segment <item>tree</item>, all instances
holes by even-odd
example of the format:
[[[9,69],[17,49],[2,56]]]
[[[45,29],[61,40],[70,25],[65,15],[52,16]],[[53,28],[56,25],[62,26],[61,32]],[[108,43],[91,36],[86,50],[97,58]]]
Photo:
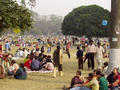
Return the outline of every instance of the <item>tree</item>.
[[[111,7],[112,5],[111,10],[111,27],[110,32],[111,30],[110,37],[110,52],[109,56],[110,60],[109,61],[109,65],[107,74],[110,74],[111,72],[114,68],[118,68],[120,65],[120,0],[111,0],[111,5],[112,3]]]
[[[0,1],[0,30],[8,29],[12,29],[12,30],[17,27],[18,28],[23,32],[26,30],[29,30],[32,26],[32,20],[33,22],[32,17],[32,15],[30,10],[22,6],[18,5],[18,3],[14,1],[10,0],[2,0],[4,1]]]
[[[84,35],[88,37],[107,37],[109,36],[109,32],[110,24],[109,26],[110,20],[110,12],[107,10],[103,9],[103,8],[96,5],[90,5],[88,6],[82,6],[75,9],[66,16],[65,17],[62,24],[62,33],[65,35],[71,35],[82,36]],[[103,26],[102,23],[103,20],[107,20],[108,21],[108,25],[107,26]]]
[[[21,4],[25,7],[26,7],[26,3],[27,3],[32,7],[34,7],[36,4],[36,0],[21,0]],[[19,0],[17,0],[17,1],[18,1]]]

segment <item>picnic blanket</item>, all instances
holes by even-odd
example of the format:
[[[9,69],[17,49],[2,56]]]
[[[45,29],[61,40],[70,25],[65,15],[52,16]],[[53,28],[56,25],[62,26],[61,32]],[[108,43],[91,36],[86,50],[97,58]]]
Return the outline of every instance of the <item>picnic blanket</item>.
[[[40,70],[38,71],[27,71],[27,73],[50,73],[54,71],[43,70]]]

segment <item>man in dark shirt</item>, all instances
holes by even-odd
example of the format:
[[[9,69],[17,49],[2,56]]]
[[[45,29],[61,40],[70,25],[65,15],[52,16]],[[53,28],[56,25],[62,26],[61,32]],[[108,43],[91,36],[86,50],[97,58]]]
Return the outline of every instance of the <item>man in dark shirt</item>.
[[[120,84],[120,75],[118,71],[118,68],[114,68],[113,73],[113,75],[111,79],[113,79],[113,82],[109,84],[110,89],[113,90],[120,90],[119,88]]]
[[[83,51],[79,48],[81,47],[77,47],[77,51],[78,49],[77,53],[78,65],[78,69],[83,69]]]
[[[78,70],[76,73],[76,76],[73,77],[71,81],[71,85],[70,88],[72,88],[77,84],[83,84],[84,83],[84,79],[83,79],[81,71]]]
[[[41,69],[42,67],[42,66],[38,60],[37,61],[37,57],[34,58],[36,59],[31,62],[31,70],[33,71],[37,71]]]

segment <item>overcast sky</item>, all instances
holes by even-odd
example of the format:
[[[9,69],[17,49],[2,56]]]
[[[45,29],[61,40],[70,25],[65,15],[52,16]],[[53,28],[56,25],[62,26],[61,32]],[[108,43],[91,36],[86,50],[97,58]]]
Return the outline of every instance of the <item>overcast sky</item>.
[[[35,7],[31,9],[33,10],[41,15],[46,15],[55,14],[60,16],[64,16],[66,15],[73,10],[73,9],[83,5],[87,5],[96,4],[102,7],[104,7],[104,8],[109,10],[110,12],[111,8],[111,0],[36,0],[37,2]]]

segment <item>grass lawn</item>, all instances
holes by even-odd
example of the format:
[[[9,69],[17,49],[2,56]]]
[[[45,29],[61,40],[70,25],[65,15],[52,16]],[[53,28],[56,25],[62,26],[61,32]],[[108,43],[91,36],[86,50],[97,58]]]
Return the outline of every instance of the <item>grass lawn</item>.
[[[76,48],[74,47],[70,49],[71,53],[71,57],[70,61],[67,57],[67,55],[64,55],[63,58],[64,63],[63,61],[64,76],[63,77],[59,77],[58,73],[56,78],[52,78],[53,74],[54,73],[36,73],[28,74],[28,76],[27,80],[19,80],[11,79],[5,78],[7,79],[1,79],[0,82],[0,90],[62,90],[62,88],[64,85],[69,86],[70,84],[70,82],[72,78],[76,73],[77,67],[77,62],[75,54],[76,56]],[[84,66],[84,70],[82,71],[83,75],[83,76],[87,76],[89,72],[93,72],[90,70],[88,72],[87,67],[87,63],[86,65],[87,61]],[[23,62],[23,60],[19,60],[17,61],[18,63]],[[14,47],[12,52],[15,52],[16,48]],[[52,53],[49,54],[52,55]]]

